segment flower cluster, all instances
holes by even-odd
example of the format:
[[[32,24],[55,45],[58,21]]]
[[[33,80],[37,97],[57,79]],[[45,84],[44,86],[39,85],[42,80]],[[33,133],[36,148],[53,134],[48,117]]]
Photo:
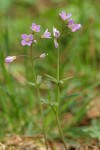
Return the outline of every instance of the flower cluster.
[[[22,34],[21,37],[22,38],[21,43],[22,46],[26,46],[24,45],[30,46],[34,43],[37,43],[37,40],[33,37],[35,37],[35,33],[37,33],[41,31],[41,25],[37,25],[36,23],[32,23],[32,25],[30,27],[31,31],[32,30],[31,34],[27,35],[28,34]],[[70,13],[66,13],[65,11],[61,11],[63,12],[59,13],[59,15],[64,22],[67,21],[67,24],[66,29],[68,26],[69,30],[70,28],[72,32],[74,32],[81,28],[81,24],[76,24],[72,18],[71,19],[72,14]],[[53,31],[54,43],[55,48],[58,48],[59,44],[59,38],[62,34],[62,30],[60,35],[60,32],[57,28],[53,27]],[[38,38],[42,39],[46,38],[44,39],[50,39],[51,37],[51,33],[47,30],[49,29],[46,29],[43,34]],[[7,63],[11,63],[12,61],[16,59],[16,56],[7,56],[9,57],[5,58],[5,62]],[[39,57],[41,58],[45,58],[46,55],[48,55],[44,53]]]
[[[64,11],[63,11],[60,13],[59,14],[63,21],[64,19],[64,21],[67,20],[68,22],[68,26],[67,24],[68,28],[70,28],[72,32],[74,32],[79,29],[81,28],[81,24],[77,24],[73,22],[75,21],[71,18],[71,19],[69,18],[73,15],[69,13],[68,14]]]
[[[29,45],[27,46],[31,46],[33,42],[34,43],[38,43],[37,42],[34,38],[34,34],[38,32],[40,32],[41,28],[41,25],[37,25],[36,23],[32,23],[31,27],[30,28],[32,31],[32,33],[28,35],[24,34],[22,34],[22,40],[21,42],[22,46]],[[73,15],[70,13],[66,13],[65,11],[61,11],[63,12],[59,13],[59,15],[63,21],[67,21],[67,27],[70,28],[72,32],[74,32],[79,29],[81,28],[81,24],[77,24],[73,22],[75,21],[71,18],[69,18]],[[54,44],[55,48],[58,48],[58,38],[60,37],[60,33],[57,29],[53,27]],[[44,38],[49,39],[51,38],[51,34],[48,30],[47,28],[44,33],[40,36],[40,38]]]
[[[68,22],[68,27],[72,30],[70,31],[74,32],[79,29],[81,28],[81,24],[77,24],[73,22],[75,21],[73,19],[69,19]]]
[[[22,39],[21,43],[23,47],[24,46],[26,45],[30,46],[33,44],[31,43],[36,43],[38,42],[34,39],[34,35],[36,32],[40,32],[41,26],[36,24],[37,23],[32,23],[31,27],[29,28],[32,30],[32,34],[26,35],[28,34],[23,34],[21,35]],[[47,39],[51,38],[51,34],[48,30],[47,28],[46,30],[41,36],[41,38],[46,38]]]
[[[65,11],[61,11],[63,12],[59,13],[59,15],[63,21],[67,21],[67,27],[71,29],[72,32],[74,32],[79,29],[81,28],[81,24],[77,24],[73,22],[75,21],[71,18],[69,18],[73,15],[70,13],[66,13]],[[58,43],[58,38],[60,37],[60,33],[57,29],[53,27],[53,31],[54,41],[55,48],[58,48],[59,44]]]

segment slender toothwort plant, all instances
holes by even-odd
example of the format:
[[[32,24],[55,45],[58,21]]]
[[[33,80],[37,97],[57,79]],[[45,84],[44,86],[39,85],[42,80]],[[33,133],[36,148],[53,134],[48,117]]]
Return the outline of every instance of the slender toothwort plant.
[[[21,42],[22,46],[25,46],[26,45],[31,47],[31,56],[22,55],[16,56],[9,56],[5,58],[5,62],[8,63],[10,63],[16,59],[20,57],[26,57],[31,58],[32,66],[33,73],[35,85],[37,91],[38,99],[40,106],[40,110],[42,118],[42,128],[44,136],[46,148],[48,150],[47,140],[46,135],[46,131],[45,127],[44,116],[42,104],[41,100],[39,87],[40,83],[40,76],[37,75],[35,69],[34,60],[38,58],[42,58],[41,59],[45,58],[47,54],[45,53],[42,54],[38,57],[34,57],[33,53],[33,49],[32,47],[34,43],[37,43],[37,40],[34,39],[35,34],[38,32],[40,32],[40,30],[41,26],[39,25],[34,24],[36,23],[32,23],[31,27],[30,27],[32,31],[32,33],[28,35],[26,34],[22,34],[21,36],[22,40]],[[51,38],[51,34],[48,30],[47,28],[46,31],[40,36],[42,37],[38,37],[41,39],[44,38],[48,39]]]
[[[69,79],[71,77],[67,78],[60,80],[60,75],[59,77],[60,73],[60,65],[59,61],[60,59],[59,55],[60,57],[59,53],[60,49],[59,47],[60,39],[61,37],[66,35],[66,34],[64,35],[64,31],[66,31],[66,29],[70,28],[72,32],[74,32],[79,29],[81,28],[81,24],[75,24],[73,19],[71,17],[71,19],[69,18],[73,15],[69,13],[68,14],[64,11],[63,10],[60,14],[59,12],[59,15],[63,21],[63,25],[62,30],[60,33],[56,28],[53,27],[54,44],[54,45],[57,50],[57,78],[54,80],[56,80],[57,88],[57,100],[58,106],[56,110],[52,107],[51,107],[53,110],[55,114],[58,127],[59,132],[64,146],[65,150],[67,150],[67,148],[64,138],[61,127],[59,117],[59,113],[60,97],[60,83],[61,83],[65,80]]]
[[[34,80],[37,92],[38,98],[40,104],[40,108],[42,119],[42,127],[45,141],[46,149],[48,150],[47,140],[46,136],[45,127],[44,116],[42,104],[40,94],[39,85],[40,83],[38,81],[38,77],[35,70],[34,60],[33,62],[34,58],[33,51],[32,47],[33,43],[37,43],[36,39],[35,41],[33,35],[35,35],[36,32],[40,32],[40,30],[41,26],[39,25],[34,24],[36,23],[32,23],[32,26],[30,27],[32,31],[32,34],[28,35],[24,34],[22,34],[22,40],[21,42],[23,46],[26,45],[31,46],[31,59],[33,72]],[[43,35],[42,34],[40,38],[48,38],[48,39],[52,37],[50,37],[51,35],[50,31],[49,33],[48,30],[47,28]],[[40,58],[45,58],[46,54],[45,53],[41,55],[40,54]]]
[[[32,45],[31,48],[31,58],[33,71],[33,74],[36,87],[38,98],[40,104],[40,108],[42,119],[42,124],[44,137],[45,141],[46,149],[48,150],[48,148],[46,136],[45,128],[44,115],[42,106],[41,99],[40,95],[39,86],[37,82],[37,75],[35,69],[34,60],[33,62],[34,57],[33,59],[33,54]]]
[[[60,41],[61,37],[67,35],[63,33],[69,29],[73,32],[74,32],[81,28],[81,24],[76,24],[72,18],[71,19],[72,14],[68,13],[68,14],[64,11],[62,11],[59,15],[63,22],[63,26],[61,31],[57,30],[57,28],[53,27],[53,33],[54,41],[54,45],[57,50],[57,77],[55,78],[51,76],[46,74],[47,78],[48,77],[56,83],[57,87],[57,99],[56,101],[58,105],[57,105],[56,109],[49,103],[48,103],[51,107],[55,115],[59,132],[61,138],[64,146],[65,150],[67,150],[67,148],[62,131],[60,123],[59,114],[60,96],[60,84],[66,80],[70,78],[70,77],[62,79],[60,79],[60,62],[59,64],[60,59],[60,55],[59,53],[60,49],[59,44],[60,46]],[[34,57],[33,52],[33,44],[36,44],[37,42],[38,41],[34,38],[36,33],[40,32],[41,28],[41,26],[36,24],[37,23],[32,23],[31,27],[29,28],[32,30],[31,34],[27,35],[28,34],[22,34],[21,36],[22,40],[21,42],[22,46],[24,46],[26,45],[31,47],[31,56],[24,55],[14,56],[8,56],[5,58],[5,62],[7,63],[11,63],[12,62],[16,59],[22,57],[26,57],[31,58],[33,74],[34,78],[34,84],[36,88],[38,97],[39,105],[40,103],[40,108],[42,119],[42,126],[45,142],[46,149],[48,150],[48,148],[46,134],[44,119],[44,114],[42,104],[40,93],[39,87],[41,83],[41,76],[38,76],[36,73],[35,69],[34,60],[39,58],[43,59],[45,58],[47,54],[45,53],[42,54],[38,57]],[[50,33],[47,28],[44,33],[38,38],[40,39],[44,39],[42,38],[49,39],[51,38],[51,33]]]

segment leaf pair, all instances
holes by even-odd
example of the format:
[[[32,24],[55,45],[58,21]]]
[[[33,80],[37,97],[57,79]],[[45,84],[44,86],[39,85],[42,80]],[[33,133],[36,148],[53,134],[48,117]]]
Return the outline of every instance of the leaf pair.
[[[34,86],[39,85],[40,86],[42,82],[42,76],[41,75],[37,75],[36,83],[31,82],[27,82],[28,85]]]
[[[56,102],[50,101],[46,99],[41,99],[41,101],[44,105],[45,104],[52,106],[58,106],[58,103]]]
[[[58,80],[57,82],[57,79],[47,74],[44,75],[46,76],[52,81],[58,84]],[[69,79],[74,78],[72,77],[66,77],[66,78],[59,80],[59,83],[61,84],[65,83],[63,82]]]

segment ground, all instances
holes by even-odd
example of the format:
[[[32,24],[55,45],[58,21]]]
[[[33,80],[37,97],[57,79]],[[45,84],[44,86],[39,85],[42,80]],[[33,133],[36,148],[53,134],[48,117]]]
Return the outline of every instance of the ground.
[[[13,136],[5,137],[4,140],[3,139],[0,143],[0,150],[46,150],[45,147],[43,137],[42,135],[34,137],[30,136],[21,136],[15,135]],[[95,141],[91,142],[93,143],[87,144],[82,144],[84,143],[78,144],[70,144],[66,143],[67,147],[68,145],[68,150],[100,150],[100,142],[98,143]],[[53,141],[50,140],[49,142],[48,140],[49,150],[64,150],[63,145],[61,142],[57,142]]]

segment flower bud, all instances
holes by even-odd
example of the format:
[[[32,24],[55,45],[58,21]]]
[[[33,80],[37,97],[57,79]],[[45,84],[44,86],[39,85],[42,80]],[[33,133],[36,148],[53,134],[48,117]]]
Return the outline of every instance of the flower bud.
[[[7,56],[5,59],[6,64],[7,63],[10,63],[17,58],[15,57],[17,56]]]
[[[40,58],[44,58],[49,54],[44,53],[40,55]]]

